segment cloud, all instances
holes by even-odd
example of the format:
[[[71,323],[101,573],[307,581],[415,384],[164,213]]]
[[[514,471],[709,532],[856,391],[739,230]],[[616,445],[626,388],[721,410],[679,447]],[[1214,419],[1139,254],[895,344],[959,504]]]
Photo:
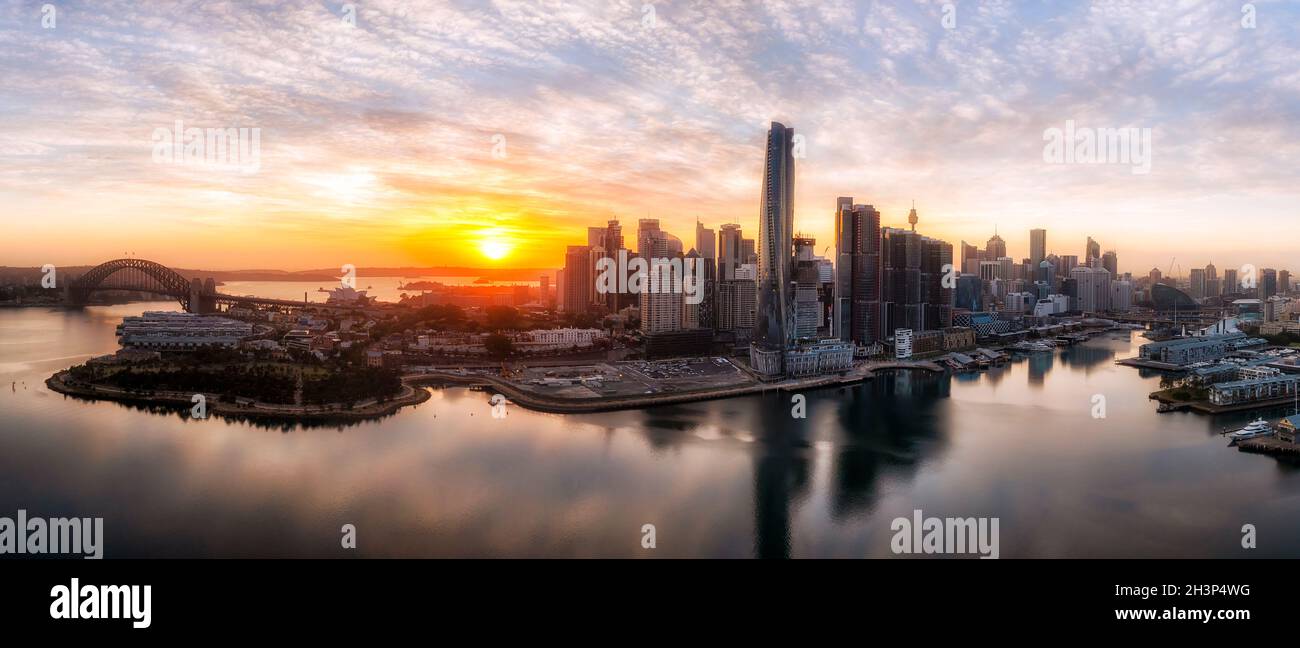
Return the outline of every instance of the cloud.
[[[1251,262],[1282,265],[1300,227],[1294,213],[1300,152],[1299,8],[1259,1],[1257,29],[1241,29],[1238,7],[1215,2],[956,3],[956,29],[944,29],[942,2],[655,2],[652,25],[641,2],[358,2],[355,28],[332,3],[136,2],[60,3],[57,29],[41,29],[39,5],[17,1],[0,7],[0,118],[0,197],[13,206],[19,237],[0,244],[5,257],[33,262],[67,240],[52,229],[116,219],[103,244],[119,250],[121,240],[164,240],[154,224],[160,217],[180,229],[226,223],[233,241],[241,226],[262,231],[292,226],[298,237],[247,242],[246,256],[305,268],[332,264],[312,254],[343,236],[356,242],[356,263],[412,263],[410,248],[386,249],[392,237],[430,239],[428,255],[470,265],[482,259],[456,242],[455,229],[490,223],[536,239],[528,264],[561,264],[563,233],[581,243],[587,223],[655,216],[685,236],[695,219],[755,226],[764,129],[777,119],[808,135],[808,158],[799,162],[796,214],[799,228],[830,242],[830,211],[838,194],[873,203],[896,225],[916,198],[925,230],[950,240],[984,240],[996,223],[1017,255],[1031,226],[1048,227],[1064,253],[1073,253],[1086,233],[1122,250],[1125,269],[1149,266],[1174,253],[1148,233],[1198,224],[1176,241],[1188,258],[1211,255],[1219,245],[1250,250],[1260,231],[1272,233]],[[255,177],[233,177],[151,164],[148,133],[177,119],[199,126],[261,128],[262,164]],[[1140,178],[1112,165],[1058,167],[1042,163],[1042,132],[1068,120],[1093,127],[1151,127],[1155,149],[1152,174]],[[493,156],[497,135],[504,136],[506,157]],[[312,217],[330,225],[313,232]]]

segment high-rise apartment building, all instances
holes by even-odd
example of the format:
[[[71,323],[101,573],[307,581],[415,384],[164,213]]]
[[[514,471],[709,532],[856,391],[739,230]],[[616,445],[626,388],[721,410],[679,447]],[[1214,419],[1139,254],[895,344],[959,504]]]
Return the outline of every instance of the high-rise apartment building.
[[[768,133],[761,191],[757,246],[758,262],[758,312],[751,344],[751,366],[760,373],[774,374],[782,372],[781,355],[794,341],[792,281],[794,277],[792,263],[793,227],[793,200],[795,177],[793,150],[793,129],[773,121]]]

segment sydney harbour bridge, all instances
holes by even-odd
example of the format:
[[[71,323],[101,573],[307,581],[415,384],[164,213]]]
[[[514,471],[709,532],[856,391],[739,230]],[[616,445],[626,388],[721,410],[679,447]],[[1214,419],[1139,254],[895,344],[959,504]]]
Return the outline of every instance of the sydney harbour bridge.
[[[230,295],[217,292],[214,278],[186,278],[174,270],[155,262],[137,258],[123,258],[109,261],[92,268],[68,285],[65,300],[69,306],[85,306],[89,301],[91,294],[97,291],[132,291],[153,293],[176,299],[188,313],[212,313],[231,306],[246,306],[325,307],[321,304],[309,304],[304,301]]]

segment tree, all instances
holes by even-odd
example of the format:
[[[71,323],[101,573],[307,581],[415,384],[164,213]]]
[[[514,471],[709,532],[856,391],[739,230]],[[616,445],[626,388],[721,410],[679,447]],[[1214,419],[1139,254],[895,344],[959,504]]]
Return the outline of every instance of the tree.
[[[487,328],[494,330],[513,330],[519,328],[521,318],[518,310],[510,306],[500,305],[489,306],[485,310]]]
[[[509,337],[498,333],[494,333],[487,336],[484,342],[485,350],[492,356],[496,358],[503,358],[513,352],[513,344]]]

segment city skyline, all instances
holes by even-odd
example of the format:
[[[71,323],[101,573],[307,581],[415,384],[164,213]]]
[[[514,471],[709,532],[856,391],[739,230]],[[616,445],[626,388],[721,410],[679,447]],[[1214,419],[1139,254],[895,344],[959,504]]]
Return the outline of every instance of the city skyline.
[[[793,208],[798,230],[832,246],[836,196],[861,196],[881,212],[882,226],[903,227],[914,200],[926,235],[950,242],[985,240],[996,228],[1011,250],[1028,250],[1030,228],[1048,229],[1047,253],[1078,255],[1089,235],[1120,255],[1120,269],[1137,275],[1170,264],[1285,268],[1300,222],[1295,216],[1297,83],[1285,25],[1300,16],[1296,8],[1262,2],[1257,29],[1242,29],[1238,14],[1206,2],[1187,6],[1112,3],[958,7],[956,31],[944,29],[940,4],[741,8],[658,4],[649,22],[640,4],[571,6],[562,12],[506,3],[494,9],[366,4],[351,25],[325,7],[241,9],[241,21],[223,21],[223,5],[137,6],[125,3],[100,7],[102,15],[65,6],[55,29],[42,28],[40,6],[8,5],[0,10],[8,107],[0,154],[10,171],[0,177],[11,236],[0,242],[0,257],[9,266],[94,264],[132,250],[144,258],[217,270],[357,266],[562,267],[565,250],[590,222],[659,218],[665,230],[689,233],[695,221],[757,231],[763,133],[771,120],[794,125],[803,136]],[[1072,122],[1091,127],[1148,127],[1153,141],[1151,173],[1135,176],[1123,165],[1045,164],[1044,133]],[[261,129],[256,172],[157,163],[154,134],[180,121],[196,127]],[[134,65],[148,65],[153,75],[125,75]]]

